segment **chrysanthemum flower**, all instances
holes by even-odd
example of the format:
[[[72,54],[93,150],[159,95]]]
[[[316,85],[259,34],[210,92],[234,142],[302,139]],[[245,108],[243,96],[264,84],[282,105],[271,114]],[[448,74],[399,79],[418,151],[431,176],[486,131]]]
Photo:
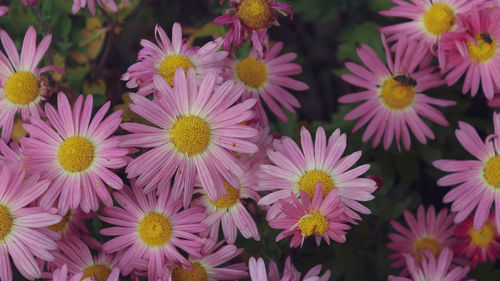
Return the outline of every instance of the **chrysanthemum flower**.
[[[201,235],[206,235],[212,239],[217,240],[219,236],[219,231],[222,222],[222,228],[226,241],[230,244],[234,244],[236,240],[239,231],[246,239],[252,238],[258,241],[260,240],[260,235],[255,222],[243,203],[243,199],[249,199],[257,201],[261,198],[255,190],[257,185],[257,179],[256,175],[260,167],[256,166],[251,167],[246,163],[241,163],[245,172],[243,176],[239,178],[240,185],[240,189],[237,189],[225,182],[224,183],[226,195],[218,197],[217,201],[213,201],[207,196],[205,192],[200,192],[204,195],[193,200],[192,204],[203,206],[208,216],[203,222],[210,229]]]
[[[73,239],[61,241],[58,244],[60,252],[53,253],[55,257],[54,264],[60,266],[67,265],[69,273],[77,275],[78,274],[83,273],[81,279],[90,278],[95,281],[118,281],[120,274],[120,270],[117,266],[117,259],[112,255],[100,251],[97,256],[93,256],[86,244],[77,238],[78,239]]]
[[[452,265],[453,253],[449,248],[445,248],[441,252],[437,258],[430,250],[426,250],[425,254],[426,258],[422,259],[421,264],[410,255],[405,255],[406,263],[407,268],[411,275],[411,278],[401,277],[389,276],[389,281],[427,281],[431,280],[448,281],[463,281],[470,269],[470,266],[461,267]]]
[[[122,179],[110,170],[124,167],[128,161],[127,155],[128,149],[118,147],[119,141],[119,136],[110,137],[120,125],[121,119],[121,111],[116,111],[104,119],[110,105],[109,101],[99,109],[95,116],[91,118],[93,103],[92,95],[78,97],[72,109],[67,98],[63,92],[58,94],[58,111],[51,105],[47,103],[45,109],[48,119],[48,123],[39,119],[33,118],[30,124],[24,124],[25,129],[29,132],[29,138],[22,138],[21,143],[26,157],[25,162],[25,167],[33,173],[40,173],[46,178],[52,181],[49,190],[41,197],[40,206],[47,208],[52,207],[58,198],[58,206],[61,215],[65,215],[70,208],[75,209],[80,206],[85,213],[98,210],[99,205],[98,197],[106,206],[112,206],[112,199],[104,183],[115,189],[121,189],[123,185]]]
[[[267,275],[265,263],[261,257],[257,260],[252,256],[249,261],[249,267],[250,277],[252,281],[301,281],[325,281],[329,280],[331,274],[328,269],[322,276],[319,276],[322,266],[318,265],[309,270],[301,280],[301,273],[297,271],[293,265],[292,265],[290,257],[287,257],[286,263],[285,267],[283,271],[283,277],[281,278],[276,264],[272,261],[269,262],[269,275]]]
[[[323,237],[328,245],[330,244],[330,239],[343,244],[346,240],[345,236],[346,232],[350,227],[345,224],[346,220],[344,207],[340,202],[338,195],[339,189],[332,190],[323,200],[323,190],[320,183],[318,183],[313,197],[310,199],[306,192],[300,189],[300,200],[291,192],[288,201],[280,200],[279,204],[284,216],[277,218],[269,223],[270,227],[284,230],[276,238],[276,242],[288,236],[293,235],[289,245],[293,247],[302,246],[304,239],[314,235],[318,247]]]
[[[203,247],[201,251],[202,258],[191,258],[189,259],[192,264],[189,268],[177,265],[172,266],[168,266],[163,280],[170,281],[183,281],[187,280],[206,281],[229,280],[240,280],[248,277],[248,274],[246,265],[242,263],[231,264],[223,267],[221,265],[228,262],[238,256],[243,252],[243,249],[239,249],[232,245],[227,245],[220,247],[225,241],[220,241],[218,244],[215,240],[207,239],[203,241]]]
[[[88,6],[90,12],[94,17],[96,14],[96,2],[103,9],[108,9],[114,12],[118,11],[118,7],[115,2],[115,0],[73,0],[72,13],[75,14],[81,9],[85,7],[86,6]],[[127,0],[121,0],[124,1],[129,1]]]
[[[190,68],[194,68],[200,82],[206,74],[214,71],[221,72],[223,65],[223,61],[227,56],[227,52],[219,50],[222,44],[222,39],[218,39],[207,43],[201,47],[190,48],[188,42],[182,38],[182,30],[180,23],[175,23],[172,28],[172,42],[166,33],[160,26],[156,25],[155,30],[156,44],[145,39],[141,40],[142,49],[140,51],[138,57],[138,62],[129,67],[126,73],[122,76],[122,80],[127,81],[126,87],[133,88],[139,87],[137,94],[146,96],[156,91],[153,82],[153,76],[159,75],[173,87],[174,83],[174,76],[177,69],[182,68],[186,74]]]
[[[227,10],[225,14],[216,18],[213,22],[218,25],[228,25],[228,31],[225,36],[224,41],[224,49],[229,50],[233,41],[236,48],[240,45],[251,36],[251,41],[259,56],[262,56],[268,43],[267,29],[273,25],[278,25],[277,17],[277,13],[294,15],[291,6],[284,3],[273,0],[229,0],[229,5],[233,7]]]
[[[405,255],[410,255],[421,262],[425,249],[429,249],[436,258],[438,258],[443,248],[452,248],[456,243],[456,239],[453,238],[454,227],[453,222],[453,216],[448,214],[447,209],[443,209],[436,215],[435,208],[431,205],[426,212],[423,205],[419,205],[416,218],[407,210],[404,211],[404,216],[409,229],[403,226],[399,223],[393,220],[391,222],[392,227],[399,233],[390,233],[389,236],[391,242],[387,244],[387,247],[395,252],[388,257],[395,260],[390,267],[402,267],[406,264]]]
[[[457,213],[455,217],[455,223],[459,223],[466,219],[471,213],[475,209],[474,219],[473,223],[474,229],[479,230],[484,226],[488,218],[493,203],[495,203],[495,223],[498,231],[500,232],[500,172],[500,155],[497,154],[500,150],[500,113],[494,113],[494,120],[495,134],[489,137],[483,142],[474,127],[467,123],[463,122],[459,122],[459,128],[455,134],[462,147],[479,160],[440,160],[432,162],[434,167],[446,172],[452,173],[439,179],[437,183],[440,186],[453,186],[459,184],[444,196],[443,202],[448,203],[452,202],[451,211]]]
[[[224,75],[226,80],[231,79],[245,83],[246,89],[243,98],[253,97],[259,99],[259,96],[273,113],[280,119],[287,122],[287,117],[280,106],[295,114],[295,109],[300,107],[299,101],[290,93],[284,88],[288,88],[297,91],[304,91],[310,88],[304,83],[288,77],[294,75],[302,73],[302,66],[291,62],[298,56],[294,53],[289,53],[279,56],[278,55],[284,44],[280,42],[275,44],[263,58],[259,58],[254,47],[248,57],[239,61],[234,58],[230,59],[226,59]],[[268,119],[261,102],[257,102],[256,108],[257,118],[267,124]]]
[[[33,117],[38,118],[43,111],[40,105],[41,101],[45,100],[49,92],[49,88],[45,85],[41,78],[41,74],[48,71],[52,71],[63,72],[58,67],[50,66],[46,66],[39,70],[37,66],[48,49],[51,41],[52,35],[45,36],[37,47],[36,44],[36,31],[31,25],[25,35],[20,57],[13,41],[5,31],[0,30],[0,38],[7,55],[6,57],[3,52],[0,52],[0,127],[2,130],[2,139],[7,142],[10,140],[16,113],[19,113],[22,119],[26,121]]]
[[[373,147],[377,147],[383,136],[383,146],[387,151],[395,138],[398,149],[400,148],[400,140],[402,139],[404,147],[409,151],[411,143],[409,128],[418,141],[425,144],[428,138],[434,139],[435,135],[420,116],[424,117],[442,126],[449,125],[443,114],[431,106],[448,106],[455,105],[454,101],[432,98],[422,93],[427,90],[445,84],[439,72],[434,72],[438,68],[427,63],[422,64],[423,61],[429,61],[425,44],[421,42],[400,40],[395,51],[394,60],[384,38],[382,38],[387,56],[387,68],[370,46],[363,45],[357,50],[359,56],[368,69],[354,63],[346,62],[346,66],[353,74],[342,75],[342,79],[351,84],[366,89],[365,91],[349,94],[338,99],[340,103],[354,103],[363,102],[344,117],[345,121],[361,118],[354,127],[353,132],[368,124],[362,138],[364,143],[373,137]]]
[[[500,8],[496,8],[492,10],[486,9],[479,11],[476,8],[465,15],[458,15],[462,26],[457,31],[446,34],[439,43],[439,62],[443,72],[448,72],[446,79],[449,85],[455,84],[465,72],[467,72],[462,90],[463,95],[470,90],[473,97],[477,94],[480,85],[487,99],[492,99],[495,93],[500,87],[500,78],[497,74],[500,70],[500,30],[498,27],[500,24]]]
[[[9,7],[7,6],[0,6],[0,17],[8,13],[9,11]]]
[[[92,213],[86,214],[79,208],[75,209],[69,209],[67,213],[62,217],[61,221],[55,224],[47,226],[46,228],[38,229],[43,233],[52,239],[56,240],[61,239],[65,239],[67,238],[72,239],[81,235],[81,234],[88,235],[88,231],[84,221],[85,219],[89,219],[96,216]]]
[[[6,144],[3,140],[0,140],[0,165],[4,164],[11,165],[18,165],[20,162],[24,167],[24,154],[22,148],[19,143],[15,141],[11,141],[10,146]],[[30,174],[29,171],[27,171],[28,175]]]
[[[453,249],[456,254],[462,255],[471,260],[472,264],[471,265],[474,269],[478,263],[484,263],[490,260],[493,262],[498,258],[500,258],[500,235],[496,228],[494,217],[494,212],[490,212],[488,219],[484,226],[480,230],[475,230],[473,226],[473,216],[470,216],[456,227],[455,232],[455,237],[459,239],[459,241]]]
[[[127,123],[122,124],[122,128],[133,133],[122,137],[122,146],[151,148],[130,163],[126,170],[129,179],[137,177],[136,185],[144,187],[146,193],[160,186],[166,186],[175,173],[175,180],[173,186],[173,197],[178,198],[184,193],[184,207],[191,202],[196,175],[199,177],[201,185],[211,199],[215,201],[219,196],[226,196],[224,181],[237,189],[241,188],[237,178],[244,174],[233,152],[252,153],[257,151],[256,145],[247,141],[258,133],[255,129],[239,124],[252,118],[254,113],[250,110],[257,100],[253,99],[231,106],[240,98],[244,87],[242,83],[235,85],[234,81],[228,81],[214,89],[217,74],[213,72],[207,75],[198,87],[194,69],[190,69],[186,78],[184,71],[179,68],[176,73],[174,90],[157,74],[153,80],[159,92],[156,102],[136,94],[130,95],[133,102],[130,106],[133,111],[156,126],[152,127],[143,124]]]
[[[338,128],[327,141],[324,129],[320,126],[317,130],[314,144],[310,134],[304,126],[301,130],[301,139],[302,151],[290,137],[282,137],[280,141],[274,141],[275,151],[268,150],[268,156],[273,165],[262,165],[259,182],[259,189],[274,191],[258,201],[260,205],[272,205],[280,199],[288,199],[291,191],[298,197],[301,190],[307,194],[309,198],[313,198],[317,182],[321,182],[324,198],[332,189],[338,189],[338,195],[343,203],[348,207],[345,211],[348,216],[357,219],[362,219],[356,212],[369,214],[370,210],[357,201],[369,201],[374,198],[372,194],[376,188],[375,182],[366,178],[357,178],[368,170],[371,165],[365,164],[350,170],[347,170],[358,161],[361,156],[361,150],[342,158],[346,145],[346,134],[341,134]]]
[[[203,242],[195,235],[207,229],[201,222],[206,216],[202,207],[189,208],[181,211],[182,203],[174,198],[167,188],[156,195],[156,191],[145,194],[142,189],[134,185],[132,189],[127,187],[118,192],[114,192],[113,196],[122,208],[112,206],[104,208],[103,215],[98,217],[103,221],[116,226],[102,229],[99,233],[109,236],[117,236],[103,245],[103,249],[107,252],[112,253],[120,251],[118,267],[123,268],[129,267],[128,263],[136,259],[143,259],[147,261],[148,272],[153,276],[162,276],[161,267],[167,262],[181,264],[187,266],[191,264],[187,259],[180,254],[177,248],[181,249],[195,258],[201,258],[200,251]]]
[[[59,268],[54,271],[52,277],[52,281],[91,281],[90,278],[85,278],[87,279],[82,280],[83,273],[78,274],[73,276],[70,278],[68,278],[68,270],[67,265],[63,265],[63,266]]]
[[[391,17],[400,17],[410,19],[410,21],[381,28],[381,32],[387,35],[389,41],[395,41],[403,37],[411,40],[422,41],[426,47],[432,51],[441,37],[448,32],[455,30],[458,24],[457,19],[457,14],[467,14],[471,9],[481,6],[486,0],[411,0],[411,2],[404,1],[392,0],[397,5],[386,11],[380,11],[380,14]]]
[[[13,281],[11,264],[9,259],[9,255],[11,256],[15,266],[24,277],[32,280],[40,277],[41,272],[35,257],[39,258],[46,261],[52,261],[54,258],[50,251],[57,249],[57,244],[51,239],[40,232],[39,229],[56,223],[60,221],[61,217],[48,212],[41,208],[37,207],[26,207],[47,190],[50,182],[46,180],[41,180],[38,174],[27,177],[20,164],[13,168],[7,165],[0,167],[0,274],[0,280],[5,281]]]

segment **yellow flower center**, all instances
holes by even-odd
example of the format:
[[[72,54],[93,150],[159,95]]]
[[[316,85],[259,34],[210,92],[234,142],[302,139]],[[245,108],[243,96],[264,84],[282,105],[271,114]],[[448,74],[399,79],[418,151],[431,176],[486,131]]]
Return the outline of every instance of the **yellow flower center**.
[[[469,56],[471,59],[479,63],[483,63],[488,61],[496,54],[497,44],[493,36],[485,33],[481,33],[475,35],[476,42],[468,41],[467,44]]]
[[[267,81],[268,77],[266,76],[268,75],[266,65],[261,61],[256,59],[255,57],[249,56],[236,64],[236,73],[240,81],[245,82],[246,86],[252,88],[257,89],[264,85]]]
[[[155,212],[151,212],[146,215],[142,219],[139,224],[138,232],[140,237],[144,243],[148,246],[155,247],[161,246],[169,242],[173,231],[172,227],[171,222],[167,217],[160,213]]]
[[[7,207],[3,205],[0,205],[0,243],[5,243],[5,239],[11,231],[13,224],[13,220],[11,215]]]
[[[79,136],[71,136],[63,141],[59,147],[57,154],[57,157],[60,164],[66,171],[71,172],[80,172],[85,170],[89,168],[93,161],[95,155],[95,151],[94,146],[89,140],[83,137]]]
[[[412,84],[405,81],[402,82],[395,80],[395,76],[390,78],[386,79],[381,88],[381,97],[385,105],[390,108],[396,110],[401,110],[411,105],[412,104],[416,93],[415,88]]]
[[[169,135],[178,151],[189,156],[200,154],[206,151],[210,141],[211,133],[210,125],[206,121],[199,117],[191,115],[186,115],[181,117],[173,123],[173,127],[169,130]]]
[[[64,217],[63,216],[60,222],[49,226],[47,226],[47,228],[59,233],[62,234],[67,228],[68,223],[71,217],[71,210],[68,210],[68,211]]]
[[[307,237],[313,235],[321,235],[325,233],[328,229],[328,222],[323,214],[318,210],[313,210],[305,215],[299,220],[298,224],[302,233],[302,236]]]
[[[178,54],[174,54],[166,57],[161,63],[158,68],[158,72],[170,85],[172,88],[174,85],[174,79],[175,73],[179,67],[183,67],[182,68],[187,75],[189,68],[196,68],[193,62],[189,58],[184,55]]]
[[[455,25],[455,18],[456,18],[454,10],[447,4],[443,3],[435,3],[424,13],[423,18],[424,25],[428,32],[434,35],[439,36],[446,32],[450,31]]]
[[[418,261],[422,261],[423,255],[425,253],[425,249],[429,249],[436,258],[438,257],[441,251],[441,249],[440,242],[436,239],[432,237],[424,237],[417,240],[414,245],[413,253],[415,257],[416,257]]]
[[[107,266],[102,264],[93,264],[93,265],[86,267],[83,271],[84,275],[83,276],[80,280],[81,281],[87,278],[94,278],[94,280],[99,281],[106,281],[109,276],[110,275],[112,270]]]
[[[244,26],[250,29],[254,30],[258,30],[263,29],[269,27],[271,20],[271,7],[267,0],[243,0],[239,3],[236,14],[239,19]]]
[[[207,281],[208,279],[208,275],[205,269],[198,263],[196,262],[191,265],[193,265],[190,269],[186,269],[181,266],[176,266],[172,272],[172,281]]]
[[[468,233],[471,240],[471,243],[475,246],[485,248],[483,247],[488,247],[494,240],[496,234],[496,230],[495,225],[488,221],[482,228],[476,231],[473,226],[470,228]]]
[[[334,182],[332,178],[329,174],[322,170],[310,170],[305,173],[300,179],[298,183],[300,189],[307,193],[310,199],[312,199],[314,195],[314,192],[316,188],[318,181],[321,182],[323,190],[323,197],[325,197],[329,192],[335,188]]]
[[[26,105],[32,102],[40,95],[41,89],[40,82],[36,76],[30,72],[24,71],[20,71],[10,76],[6,82],[5,87],[5,94],[7,99],[12,103],[19,105]]]
[[[224,183],[226,190],[226,196],[224,197],[218,196],[218,198],[217,202],[212,201],[207,195],[207,197],[210,203],[214,206],[219,209],[225,208],[229,208],[235,205],[238,201],[240,197],[240,191],[227,183],[225,180]]]
[[[492,186],[498,189],[500,189],[500,155],[497,155],[490,159],[486,164],[483,171],[484,171],[484,176],[487,182]]]

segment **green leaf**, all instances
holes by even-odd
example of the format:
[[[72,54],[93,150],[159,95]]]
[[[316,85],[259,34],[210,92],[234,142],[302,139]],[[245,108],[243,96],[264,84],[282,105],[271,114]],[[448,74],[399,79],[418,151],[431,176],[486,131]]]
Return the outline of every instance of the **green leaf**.
[[[341,43],[338,47],[337,52],[337,56],[338,60],[343,61],[349,61],[360,62],[356,50],[361,44],[365,44],[369,46],[375,50],[381,58],[384,55],[383,46],[381,42],[379,29],[379,25],[371,21],[367,21],[363,23],[358,25],[349,25],[344,28],[341,32],[339,38]]]

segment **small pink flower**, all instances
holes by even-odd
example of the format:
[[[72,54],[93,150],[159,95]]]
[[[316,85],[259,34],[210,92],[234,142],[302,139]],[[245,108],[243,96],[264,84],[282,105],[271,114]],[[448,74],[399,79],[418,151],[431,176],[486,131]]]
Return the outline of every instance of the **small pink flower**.
[[[115,0],[73,0],[72,13],[75,14],[81,9],[88,5],[89,10],[92,15],[95,16],[96,14],[96,2],[103,9],[108,9],[112,11],[112,12],[116,12],[118,11],[118,7],[115,2]],[[124,2],[129,0],[122,0]],[[31,1],[33,0],[28,0]]]

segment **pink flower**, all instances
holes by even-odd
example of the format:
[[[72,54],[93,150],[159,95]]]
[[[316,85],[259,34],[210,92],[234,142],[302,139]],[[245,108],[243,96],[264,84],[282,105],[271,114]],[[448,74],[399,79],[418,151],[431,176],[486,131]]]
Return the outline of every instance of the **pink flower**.
[[[8,13],[9,11],[9,7],[7,6],[0,6],[0,17]]]
[[[458,24],[457,17],[458,14],[466,14],[473,9],[482,5],[487,1],[483,0],[416,0],[404,1],[392,0],[397,6],[393,7],[389,10],[379,12],[384,16],[405,18],[410,19],[410,21],[381,28],[381,32],[388,36],[389,41],[395,41],[404,38],[423,42],[424,46],[434,53],[437,42],[443,35],[455,30]]]
[[[500,72],[500,40],[500,30],[498,27],[500,24],[500,8],[486,9],[479,11],[475,9],[464,15],[459,15],[459,20],[462,26],[455,31],[444,35],[439,45],[439,61],[442,72],[447,72],[446,78],[448,85],[452,85],[456,83],[465,72],[466,74],[462,92],[464,94],[470,90],[473,97],[477,94],[480,84],[486,98],[491,100],[500,87],[500,77],[496,74]]]
[[[225,59],[228,52],[219,50],[222,44],[222,39],[218,39],[207,43],[202,47],[190,48],[188,42],[182,38],[182,31],[180,23],[175,23],[172,28],[172,40],[170,40],[167,34],[160,26],[156,25],[155,30],[155,36],[157,44],[144,39],[141,42],[142,49],[139,51],[138,62],[129,67],[126,73],[122,75],[122,80],[127,81],[126,87],[133,88],[139,87],[137,94],[145,96],[157,91],[153,81],[153,76],[158,75],[169,83],[172,88],[174,85],[174,76],[177,69],[182,68],[186,75],[190,67],[194,69],[199,82],[209,73],[214,71],[220,73],[222,70],[224,57]]]
[[[426,281],[431,280],[454,281],[462,281],[466,276],[470,268],[469,266],[464,267],[454,266],[452,265],[453,253],[449,248],[444,248],[437,258],[429,249],[424,252],[426,258],[422,259],[422,265],[418,262],[410,255],[405,255],[407,268],[411,274],[411,278],[401,277],[389,276],[389,281]]]
[[[217,17],[213,22],[218,25],[228,25],[228,30],[224,39],[224,49],[229,50],[234,41],[234,47],[239,47],[250,37],[254,48],[259,56],[262,56],[267,47],[268,43],[267,29],[273,25],[278,25],[277,16],[278,12],[285,15],[287,13],[293,15],[292,7],[284,3],[273,0],[229,0],[229,5],[233,7],[227,10],[225,15]]]
[[[459,241],[453,249],[456,254],[464,256],[472,261],[471,267],[475,268],[478,263],[484,263],[488,261],[495,262],[496,258],[500,258],[500,235],[496,228],[494,217],[494,212],[490,212],[488,219],[484,226],[480,230],[475,230],[473,226],[473,216],[471,216],[455,227],[455,237],[459,239]]]
[[[88,236],[89,234],[84,220],[92,218],[96,216],[95,213],[86,214],[79,208],[75,209],[71,209],[62,217],[61,221],[55,224],[50,225],[45,228],[39,229],[42,233],[55,240],[62,239],[70,239],[84,235]]]
[[[228,81],[215,89],[215,85],[217,74],[213,72],[207,75],[199,87],[194,69],[189,70],[187,77],[181,68],[176,71],[174,90],[159,74],[154,77],[154,82],[159,91],[158,98],[152,101],[138,94],[130,94],[133,102],[130,107],[134,112],[154,124],[154,127],[141,124],[129,123],[122,124],[122,128],[133,133],[122,137],[122,146],[148,148],[145,152],[130,163],[126,169],[129,178],[137,178],[136,184],[149,192],[159,186],[166,186],[175,174],[172,190],[172,196],[177,199],[184,195],[182,200],[185,207],[191,202],[195,180],[198,176],[202,187],[214,202],[220,196],[224,197],[226,193],[224,181],[237,189],[241,188],[237,178],[243,176],[243,170],[233,152],[248,153],[257,152],[257,146],[247,140],[257,135],[257,130],[240,124],[252,118],[254,113],[250,110],[256,101],[251,99],[233,106],[243,93],[243,84],[236,84],[232,81]]]
[[[278,42],[262,58],[258,57],[255,47],[245,59],[239,61],[235,58],[230,58],[226,59],[226,65],[224,74],[225,80],[232,79],[240,82],[244,82],[246,87],[243,99],[254,98],[262,100],[277,117],[285,122],[288,120],[281,107],[282,107],[295,114],[295,108],[300,108],[300,102],[289,92],[285,88],[291,89],[297,91],[304,91],[310,88],[304,83],[291,78],[289,76],[302,73],[302,66],[291,62],[298,56],[294,53],[289,53],[278,56],[283,47],[283,42]],[[265,124],[269,123],[261,101],[256,104],[257,118]]]
[[[41,197],[40,206],[47,208],[52,207],[58,198],[58,206],[61,215],[65,215],[70,208],[75,209],[80,206],[85,213],[98,210],[99,205],[98,197],[106,206],[112,206],[112,199],[104,183],[115,189],[121,189],[123,185],[122,179],[110,170],[124,167],[128,161],[126,157],[128,149],[118,147],[120,137],[112,135],[121,123],[121,109],[104,118],[110,106],[109,101],[99,109],[92,119],[93,95],[88,95],[85,99],[80,94],[72,109],[65,94],[61,92],[58,96],[58,110],[48,103],[45,106],[48,122],[35,118],[31,119],[31,124],[24,124],[24,128],[28,131],[29,137],[22,138],[20,142],[24,150],[26,168],[34,173],[40,173],[46,178],[52,181],[49,190]]]
[[[19,113],[22,120],[26,121],[33,117],[38,118],[43,112],[40,103],[48,97],[49,89],[44,83],[41,78],[41,74],[48,71],[56,71],[62,73],[63,71],[54,66],[47,66],[41,69],[37,67],[49,47],[52,36],[48,35],[43,38],[38,47],[36,45],[36,31],[31,25],[28,29],[24,38],[22,50],[20,57],[13,41],[5,31],[0,30],[0,38],[7,55],[7,57],[0,51],[0,128],[2,128],[2,139],[7,142],[10,140],[14,123],[15,115]]]
[[[119,260],[117,268],[130,268],[129,262],[138,259],[146,259],[149,280],[154,280],[154,276],[162,276],[161,268],[166,262],[181,264],[185,266],[191,266],[190,262],[180,254],[178,248],[196,258],[201,258],[200,251],[203,244],[196,234],[207,229],[201,222],[207,216],[201,207],[188,208],[181,211],[182,203],[174,198],[167,188],[158,194],[154,191],[144,195],[142,189],[133,184],[132,188],[126,187],[119,192],[114,192],[113,196],[122,208],[112,206],[103,208],[103,216],[99,216],[100,220],[116,226],[102,229],[99,233],[109,236],[118,236],[103,244],[103,250],[109,253],[120,252],[117,256]]]
[[[292,192],[288,201],[280,200],[280,208],[283,213],[284,217],[279,217],[269,223],[270,227],[278,229],[284,229],[276,238],[276,242],[288,236],[293,235],[289,245],[293,247],[302,246],[305,238],[314,235],[317,244],[319,247],[322,237],[329,246],[331,239],[342,244],[346,241],[345,234],[350,227],[345,224],[346,220],[344,213],[345,206],[341,205],[338,195],[339,189],[332,190],[323,200],[323,190],[319,181],[312,199],[310,199],[306,192],[301,190],[300,202]]]
[[[464,122],[459,122],[459,128],[455,133],[458,140],[463,147],[478,160],[442,160],[434,161],[433,165],[440,170],[451,173],[438,180],[437,184],[440,186],[451,186],[458,185],[444,196],[443,202],[448,203],[452,202],[451,211],[457,213],[454,219],[455,223],[459,223],[466,219],[471,213],[475,209],[473,224],[474,229],[478,230],[482,228],[488,219],[491,207],[494,203],[495,223],[498,231],[500,231],[500,175],[497,170],[500,170],[500,157],[498,153],[500,150],[500,144],[499,140],[500,132],[500,114],[495,113],[493,119],[494,123],[495,133],[487,138],[485,142],[482,141],[474,127]]]
[[[73,0],[72,13],[75,14],[81,9],[88,5],[89,10],[92,15],[95,16],[96,14],[96,2],[103,9],[108,9],[112,11],[112,12],[116,12],[118,11],[118,7],[115,2],[115,0]],[[122,0],[124,2],[129,0]]]
[[[443,248],[451,248],[458,242],[453,237],[454,228],[453,221],[453,216],[448,214],[447,209],[443,209],[436,215],[434,206],[430,206],[427,211],[422,204],[418,207],[416,219],[408,210],[404,210],[404,217],[409,229],[403,226],[399,223],[393,220],[391,222],[392,227],[399,233],[390,233],[389,236],[391,242],[387,244],[387,247],[395,252],[388,257],[395,260],[391,265],[391,267],[399,268],[405,266],[405,256],[408,255],[414,258],[420,262],[426,249],[430,250],[434,257],[438,258]]]
[[[78,274],[68,279],[68,272],[67,265],[63,265],[63,266],[54,271],[53,275],[52,276],[52,281],[81,281],[79,280],[86,281],[91,281],[90,277],[83,280],[82,279],[83,273]]]
[[[26,6],[33,6],[37,4],[38,0],[21,0],[22,3]]]
[[[266,268],[265,264],[262,258],[258,258],[256,261],[254,257],[251,257],[249,261],[249,267],[250,277],[252,281],[301,281],[325,281],[329,280],[330,276],[330,271],[328,270],[322,275],[324,276],[319,276],[320,271],[322,266],[318,265],[309,270],[301,280],[301,273],[295,268],[291,262],[291,258],[287,257],[285,266],[283,272],[283,277],[281,278],[276,264],[273,260],[269,262],[269,275],[267,275]]]
[[[273,192],[264,197],[259,201],[259,205],[271,205],[282,199],[288,199],[292,191],[298,198],[303,190],[309,198],[313,198],[317,182],[322,184],[323,194],[325,198],[331,190],[338,189],[338,195],[343,204],[347,206],[345,211],[348,216],[355,219],[362,219],[356,212],[369,215],[370,210],[357,201],[368,201],[374,198],[372,194],[376,188],[375,182],[366,178],[358,178],[369,169],[370,165],[365,164],[349,170],[361,157],[361,151],[342,157],[346,147],[346,134],[341,134],[339,128],[329,137],[328,142],[323,128],[319,127],[316,132],[315,142],[313,143],[311,135],[304,126],[300,131],[302,151],[290,137],[282,137],[280,141],[274,140],[274,151],[268,149],[268,156],[273,165],[261,165],[262,173],[258,173],[260,190]],[[268,214],[268,219],[274,218]]]
[[[56,223],[60,221],[61,217],[48,212],[41,208],[37,207],[26,207],[47,190],[50,182],[46,180],[41,180],[38,174],[27,177],[20,164],[12,168],[6,165],[0,168],[0,270],[0,280],[5,281],[13,281],[11,264],[9,260],[9,255],[11,256],[15,266],[23,276],[29,279],[39,278],[41,274],[40,269],[35,257],[47,261],[52,261],[54,258],[50,251],[57,249],[57,244],[51,239],[39,231],[39,229]]]

